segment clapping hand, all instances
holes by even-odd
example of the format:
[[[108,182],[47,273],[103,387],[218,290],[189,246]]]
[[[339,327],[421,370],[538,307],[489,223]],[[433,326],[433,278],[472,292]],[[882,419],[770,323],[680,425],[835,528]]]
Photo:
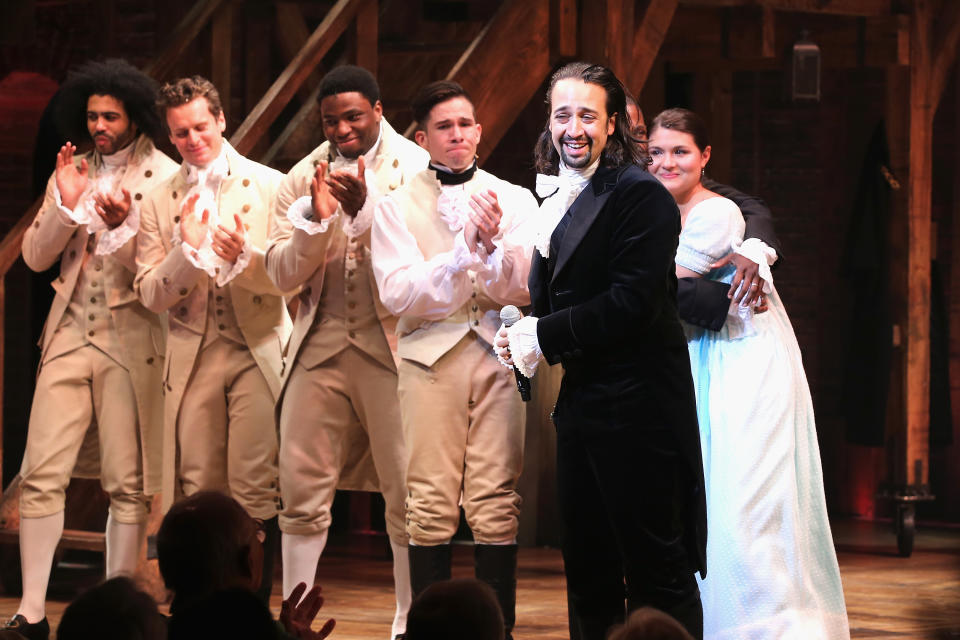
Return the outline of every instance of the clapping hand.
[[[132,202],[130,194],[126,189],[121,189],[122,197],[118,197],[108,194],[102,194],[98,193],[94,195],[95,210],[100,216],[110,229],[114,229],[123,223],[129,213]]]
[[[288,598],[282,602],[279,620],[288,634],[304,640],[323,640],[331,634],[336,624],[335,619],[330,619],[325,622],[319,631],[313,631],[311,625],[325,602],[321,594],[322,589],[320,585],[314,585],[301,602],[301,597],[306,589],[306,583],[300,582],[293,590]]]
[[[479,238],[483,243],[487,253],[491,253],[496,249],[491,239],[499,233],[499,227],[503,212],[499,205],[496,193],[490,189],[473,195],[470,201],[471,210],[470,217],[471,222],[477,227]]]
[[[195,194],[186,201],[181,209],[180,223],[181,237],[184,243],[189,245],[195,249],[199,249],[205,238],[209,227],[209,210],[205,209],[201,217],[198,221],[195,212],[195,206],[200,194]]]
[[[331,172],[326,179],[326,183],[334,197],[342,206],[345,214],[352,218],[356,216],[365,203],[367,196],[367,190],[364,177],[365,167],[365,159],[361,156],[358,160],[357,175],[347,171]]]
[[[240,254],[242,253],[245,242],[245,231],[240,215],[234,214],[235,228],[232,230],[222,225],[218,225],[213,237],[211,247],[218,256],[231,264],[235,263]]]
[[[88,164],[86,158],[82,159],[79,168],[73,163],[73,158],[76,148],[72,143],[68,142],[59,149],[56,161],[55,178],[57,187],[60,193],[62,205],[71,211],[76,207],[82,194],[86,187],[88,178]]]
[[[332,193],[329,185],[325,177],[328,166],[327,162],[321,161],[317,166],[310,187],[313,216],[316,221],[329,219],[336,211],[338,204],[337,200]]]

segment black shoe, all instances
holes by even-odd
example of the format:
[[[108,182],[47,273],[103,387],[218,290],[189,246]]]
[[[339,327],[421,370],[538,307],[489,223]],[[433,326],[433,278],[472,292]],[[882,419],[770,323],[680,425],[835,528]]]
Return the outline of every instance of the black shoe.
[[[49,640],[50,627],[46,617],[37,623],[29,623],[22,614],[17,614],[5,624],[4,629],[14,631],[29,640]]]
[[[512,631],[515,625],[515,618],[517,558],[518,545],[499,545],[477,544],[474,549],[475,553],[475,578],[489,585],[495,593],[503,615],[505,627],[505,636],[506,640],[512,640]]]

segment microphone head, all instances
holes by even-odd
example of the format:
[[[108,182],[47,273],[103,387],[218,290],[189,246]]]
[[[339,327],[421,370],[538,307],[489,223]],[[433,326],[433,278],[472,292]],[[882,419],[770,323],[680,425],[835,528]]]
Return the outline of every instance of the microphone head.
[[[502,308],[500,312],[500,318],[502,323],[508,327],[514,324],[522,318],[522,314],[516,306],[512,305],[507,305]]]

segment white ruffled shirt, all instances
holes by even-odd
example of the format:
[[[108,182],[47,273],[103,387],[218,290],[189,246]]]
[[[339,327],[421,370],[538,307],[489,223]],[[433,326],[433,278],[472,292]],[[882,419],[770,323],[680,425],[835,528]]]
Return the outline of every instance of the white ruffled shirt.
[[[182,252],[191,264],[207,273],[220,287],[224,286],[245,270],[253,257],[253,249],[245,233],[243,248],[235,262],[231,263],[218,256],[213,250],[212,243],[214,235],[219,224],[231,230],[236,226],[234,220],[221,220],[219,216],[218,196],[223,179],[230,173],[225,146],[218,157],[206,166],[200,167],[187,163],[187,171],[186,184],[192,185],[184,196],[183,207],[195,195],[199,195],[195,204],[193,214],[200,220],[205,210],[209,212],[207,232],[199,247],[194,247],[183,241],[180,232],[180,224],[174,225],[173,234],[173,242],[180,245]],[[187,215],[182,207],[180,215]]]
[[[140,212],[136,202],[132,201],[127,216],[122,223],[115,228],[110,229],[96,210],[94,196],[98,194],[107,195],[122,199],[123,195],[120,186],[133,154],[135,145],[133,143],[113,154],[99,156],[102,164],[98,169],[94,178],[87,180],[87,184],[75,208],[71,210],[65,207],[58,187],[54,183],[54,191],[57,207],[66,222],[84,226],[89,235],[94,235],[100,233],[95,250],[96,255],[111,255],[137,234],[139,228]]]
[[[599,164],[599,158],[582,171],[567,167],[561,160],[558,175],[538,174],[536,178],[536,191],[538,196],[544,199],[539,210],[539,221],[534,240],[535,247],[544,258],[549,258],[550,239],[557,225],[578,196],[589,183]]]

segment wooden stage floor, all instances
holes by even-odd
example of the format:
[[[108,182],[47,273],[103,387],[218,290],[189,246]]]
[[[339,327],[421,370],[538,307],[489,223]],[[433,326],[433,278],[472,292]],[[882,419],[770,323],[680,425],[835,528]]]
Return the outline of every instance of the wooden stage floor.
[[[960,529],[919,529],[912,558],[898,558],[890,524],[847,521],[833,525],[853,638],[895,639],[960,638]],[[333,544],[319,566],[318,581],[323,585],[326,602],[320,618],[336,617],[338,624],[330,640],[388,640],[393,611],[391,566],[385,540],[356,541],[348,543]],[[526,548],[520,550],[518,597],[518,626],[513,636],[519,640],[530,639],[558,640],[566,637],[566,606],[561,558],[556,549]],[[472,575],[472,548],[458,545],[454,551],[454,576],[465,577]],[[47,606],[52,627],[56,624],[71,596],[69,590],[63,588]],[[0,600],[0,613],[5,619],[14,613],[19,600],[3,596]],[[272,599],[274,613],[279,612],[279,594]],[[277,578],[274,592],[278,594],[280,586]]]

